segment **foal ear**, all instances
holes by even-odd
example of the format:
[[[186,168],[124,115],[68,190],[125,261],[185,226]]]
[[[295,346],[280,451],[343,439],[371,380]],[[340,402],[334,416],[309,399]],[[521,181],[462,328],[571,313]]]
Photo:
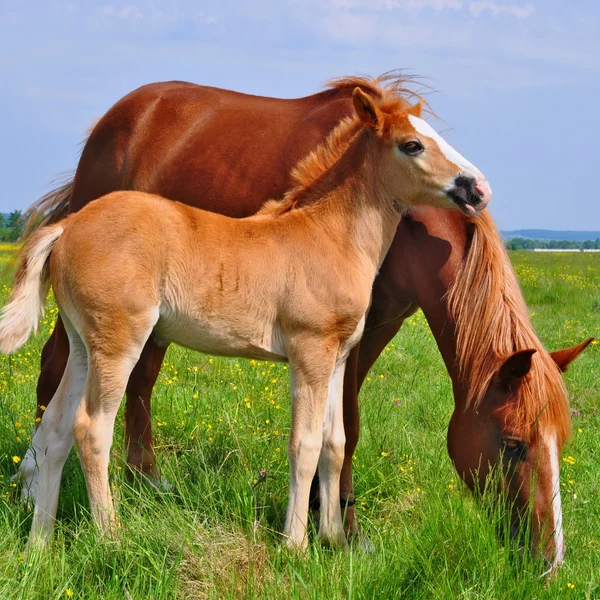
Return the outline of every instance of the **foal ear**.
[[[498,382],[506,386],[510,387],[521,380],[524,376],[528,374],[531,368],[532,358],[536,351],[535,349],[526,349],[513,354],[504,361],[497,373],[497,378]]]
[[[580,344],[567,348],[551,352],[550,355],[556,364],[562,372],[566,371],[570,363],[578,357],[583,351],[594,339],[593,336]]]
[[[424,100],[422,97],[416,104],[408,108],[406,112],[410,115],[420,118],[422,113],[422,111],[424,104]]]
[[[372,97],[364,92],[360,87],[355,87],[353,94],[353,102],[355,110],[360,120],[367,126],[373,129],[379,128],[381,121],[381,114]]]

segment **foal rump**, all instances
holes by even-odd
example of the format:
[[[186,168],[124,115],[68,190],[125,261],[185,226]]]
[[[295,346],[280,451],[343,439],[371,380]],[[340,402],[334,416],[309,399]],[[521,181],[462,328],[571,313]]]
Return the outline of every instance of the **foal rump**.
[[[0,352],[7,354],[13,353],[25,344],[31,332],[37,331],[38,321],[44,313],[44,304],[48,289],[49,277],[48,259],[55,244],[65,230],[63,221],[46,227],[35,232],[26,245],[22,254],[15,278],[15,283],[7,305],[3,308],[0,323]]]

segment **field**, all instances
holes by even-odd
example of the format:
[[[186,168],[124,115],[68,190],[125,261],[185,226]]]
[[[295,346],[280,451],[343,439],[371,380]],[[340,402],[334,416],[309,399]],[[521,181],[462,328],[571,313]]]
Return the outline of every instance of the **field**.
[[[45,554],[24,552],[32,514],[19,501],[19,486],[10,480],[27,448],[35,416],[35,388],[42,345],[51,330],[57,312],[51,302],[39,333],[14,357],[0,357],[0,597],[4,599],[102,598],[117,599],[210,598],[358,598],[463,599],[600,598],[600,402],[600,346],[596,342],[576,361],[566,375],[573,413],[573,436],[564,451],[561,467],[567,555],[565,565],[554,580],[539,580],[539,563],[518,560],[515,552],[500,543],[496,535],[497,516],[484,513],[456,477],[445,448],[446,428],[453,404],[449,380],[422,313],[411,318],[376,363],[361,393],[362,435],[355,457],[355,482],[361,521],[375,551],[331,552],[312,542],[306,557],[282,551],[279,539],[286,502],[288,478],[286,447],[289,424],[288,376],[286,365],[214,358],[171,347],[155,390],[153,420],[160,471],[172,486],[165,492],[126,482],[122,445],[123,423],[119,417],[112,457],[111,475],[123,529],[118,543],[99,539],[91,526],[83,477],[74,450],[65,468],[57,525],[51,551]],[[549,350],[572,345],[592,335],[600,338],[600,255],[515,253],[511,255],[539,335]],[[14,249],[2,245],[0,259],[4,267]],[[10,278],[6,275],[0,287],[0,300],[8,295]]]

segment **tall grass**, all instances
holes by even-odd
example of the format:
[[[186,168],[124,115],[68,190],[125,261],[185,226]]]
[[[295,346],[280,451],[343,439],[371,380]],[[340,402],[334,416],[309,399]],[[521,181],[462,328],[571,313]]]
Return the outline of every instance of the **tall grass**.
[[[562,472],[565,533],[568,547],[565,566],[552,581],[539,579],[540,565],[501,542],[497,534],[507,524],[485,497],[476,502],[458,480],[447,454],[444,436],[453,405],[449,380],[421,312],[411,317],[375,365],[361,393],[362,431],[354,462],[358,511],[374,551],[368,552],[358,545],[348,552],[330,552],[313,542],[306,557],[282,551],[279,539],[286,503],[288,476],[286,448],[289,425],[288,373],[285,365],[204,356],[172,347],[169,352],[154,394],[153,420],[160,471],[171,486],[161,491],[125,481],[122,417],[118,419],[110,471],[122,527],[117,543],[98,538],[91,524],[84,483],[75,451],[65,466],[56,532],[48,553],[24,551],[32,514],[19,502],[18,487],[11,479],[27,447],[35,415],[35,391],[41,346],[51,330],[56,310],[51,307],[38,335],[17,356],[0,358],[0,599],[100,598],[332,598],[462,598],[591,598],[600,596],[600,463],[600,419],[598,407],[600,345],[591,346],[566,374],[574,415],[574,434],[563,455]],[[590,335],[600,336],[600,261],[598,256],[513,254],[513,258],[541,338],[549,349],[577,343]],[[6,260],[12,250],[1,248],[0,259]],[[6,280],[2,298],[9,294]]]

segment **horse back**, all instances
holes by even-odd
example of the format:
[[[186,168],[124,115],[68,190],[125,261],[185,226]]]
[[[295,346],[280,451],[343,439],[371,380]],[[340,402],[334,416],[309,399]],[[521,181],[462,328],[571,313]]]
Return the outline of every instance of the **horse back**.
[[[85,145],[76,173],[70,207],[72,213],[94,199],[116,190],[135,190],[154,193],[194,206],[235,217],[242,217],[255,213],[267,199],[279,197],[292,186],[290,172],[297,162],[322,142],[339,121],[352,111],[348,91],[328,90],[312,96],[295,99],[268,98],[182,82],[167,82],[147,85],[136,90],[117,102],[97,123]]]

